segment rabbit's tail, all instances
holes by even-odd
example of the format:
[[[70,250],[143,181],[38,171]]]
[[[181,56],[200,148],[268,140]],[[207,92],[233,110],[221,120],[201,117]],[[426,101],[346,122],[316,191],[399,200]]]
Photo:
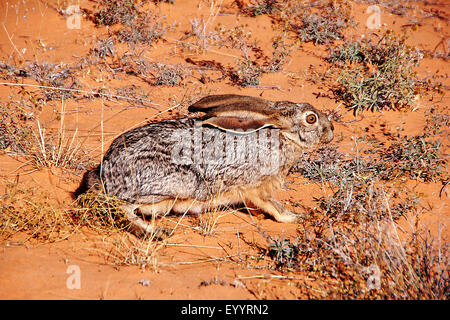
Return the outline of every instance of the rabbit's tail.
[[[100,168],[99,166],[97,167],[89,170],[85,172],[83,176],[79,186],[75,191],[73,195],[75,199],[90,190],[100,190],[101,183],[100,174]]]

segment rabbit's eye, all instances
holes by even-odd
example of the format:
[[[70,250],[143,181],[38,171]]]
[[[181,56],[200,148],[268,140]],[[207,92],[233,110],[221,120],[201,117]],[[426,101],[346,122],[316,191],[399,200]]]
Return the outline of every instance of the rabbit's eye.
[[[317,116],[314,114],[309,114],[308,116],[307,114],[306,121],[309,124],[314,124],[317,120]]]

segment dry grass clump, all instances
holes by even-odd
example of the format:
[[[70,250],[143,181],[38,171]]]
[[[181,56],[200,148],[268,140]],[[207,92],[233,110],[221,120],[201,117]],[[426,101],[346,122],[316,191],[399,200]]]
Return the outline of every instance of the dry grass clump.
[[[71,205],[67,204],[57,205],[52,201],[53,196],[44,192],[40,189],[23,187],[15,183],[4,181],[5,193],[0,196],[0,242],[24,244],[32,240],[40,243],[53,242],[64,240],[82,228],[89,228],[103,235],[101,243],[94,243],[95,251],[109,263],[113,265],[137,265],[141,267],[147,267],[157,268],[157,252],[164,247],[165,241],[157,241],[151,236],[144,238],[137,238],[126,231],[129,221],[125,219],[120,206],[122,202],[117,198],[106,196],[102,192],[90,191],[82,195]],[[14,237],[19,234],[25,237]]]
[[[16,183],[4,181],[5,193],[1,196],[0,217],[0,236],[6,241],[18,232],[29,234],[28,239],[32,238],[44,242],[52,242],[64,239],[81,227],[88,227],[102,233],[116,233],[122,231],[128,224],[120,208],[121,201],[113,197],[109,197],[100,192],[90,191],[82,195],[71,205],[67,203],[58,206],[50,200],[54,197],[40,189],[32,187],[23,187]]]
[[[123,232],[117,233],[117,229],[111,236],[103,240],[103,248],[99,250],[101,254],[104,258],[106,263],[116,266],[137,266],[143,269],[150,268],[157,272],[160,265],[159,258],[162,250],[167,246],[168,238],[160,239],[156,233],[151,234],[144,237],[137,237],[127,232]]]
[[[95,190],[91,190],[78,196],[74,204],[74,206],[70,211],[71,214],[75,223],[80,225],[85,226],[103,233],[114,233],[126,229],[129,224],[128,220],[124,217],[124,213],[121,208],[124,202],[115,197],[109,196],[103,192]]]
[[[330,277],[337,280],[336,286],[329,287],[325,297],[342,299],[369,298],[398,299],[449,299],[449,284],[447,247],[442,245],[442,239],[431,240],[427,231],[414,229],[410,231],[401,230],[390,216],[379,218],[374,216],[368,221],[357,226],[348,226],[337,220],[326,219],[321,225],[316,225],[312,231],[308,228],[299,228],[299,235],[297,239],[299,253],[296,268],[311,273]],[[389,205],[385,205],[389,213]]]
[[[36,168],[49,167],[59,167],[78,170],[85,170],[91,166],[92,162],[88,153],[76,139],[77,130],[70,136],[66,136],[67,132],[63,126],[62,126],[51,134],[47,134],[45,129],[41,127],[39,121],[37,121],[37,132],[33,132],[33,139],[27,141],[28,145],[24,149],[24,155],[31,158],[33,164]]]
[[[19,153],[24,153],[27,145],[23,142],[32,138],[32,132],[30,124],[40,112],[42,107],[40,103],[33,99],[29,99],[24,91],[19,97],[11,95],[9,101],[0,105],[0,150],[8,150]]]
[[[118,24],[122,24],[122,28],[115,32],[115,36],[120,43],[126,42],[129,46],[133,47],[139,44],[143,44],[148,45],[160,39],[166,33],[168,28],[165,23],[165,19],[149,10],[144,11],[142,7],[148,1],[135,1],[127,0],[123,1],[113,0],[102,0],[99,4],[98,10],[89,14],[90,19],[98,26],[109,26]]]
[[[125,233],[117,237],[112,238],[108,241],[106,246],[102,253],[107,263],[117,266],[131,266],[129,265],[137,266],[141,268],[150,268],[154,270],[158,270],[158,257],[161,250],[165,247],[166,241],[153,241],[156,239],[148,238],[137,238],[130,234]]]
[[[74,75],[72,67],[61,64],[56,65],[44,62],[41,65],[35,62],[26,67],[28,77],[35,79],[41,86],[43,86],[66,89],[77,89],[80,87]],[[57,90],[47,89],[43,89],[46,101],[74,98],[73,91],[65,90]]]
[[[72,208],[68,210],[73,220],[74,224],[85,227],[105,235],[96,250],[104,258],[107,263],[117,266],[130,265],[134,265],[144,268],[149,267],[156,270],[158,267],[158,255],[160,250],[164,248],[167,241],[166,239],[161,239],[156,232],[142,237],[137,237],[131,234],[128,229],[130,222],[125,216],[122,207],[123,201],[113,196],[109,196],[100,190],[89,190],[78,197]]]
[[[86,170],[92,163],[90,157],[82,145],[76,138],[77,134],[77,130],[72,134],[68,136],[64,121],[64,102],[61,103],[60,124],[58,130],[53,130],[53,134],[48,134],[46,129],[42,128],[36,114],[31,113],[26,117],[21,116],[23,109],[20,107],[25,106],[22,99],[19,105],[12,104],[8,105],[6,109],[1,109],[0,115],[4,123],[9,125],[1,128],[0,144],[4,149],[9,148],[9,150],[29,158],[33,166],[37,168],[48,167],[59,167],[80,170]]]
[[[149,98],[149,94],[150,93],[146,92],[142,87],[134,85],[125,86],[120,88],[115,88],[113,93],[109,96],[114,99],[127,101],[131,106],[136,107],[136,105],[149,106],[150,99]]]
[[[259,85],[260,81],[259,79],[265,71],[262,62],[264,55],[256,42],[252,37],[252,33],[245,25],[239,25],[228,30],[219,24],[213,31],[208,31],[208,27],[215,18],[211,17],[206,21],[191,20],[192,30],[186,34],[185,39],[186,40],[194,37],[194,41],[184,41],[180,44],[183,48],[197,51],[208,50],[219,51],[211,49],[214,47],[221,48],[225,48],[238,53],[230,55],[235,57],[236,65],[226,67],[219,63],[208,61],[208,65],[201,66],[206,67],[221,72],[223,76],[219,79],[229,78],[233,84],[245,87]],[[194,63],[193,59],[189,59]]]
[[[238,26],[229,30],[222,29],[220,32],[222,42],[218,47],[226,47],[238,50],[240,58],[236,60],[236,65],[222,71],[228,75],[232,83],[236,84],[243,87],[256,86],[260,84],[260,78],[265,71],[263,65],[264,54],[255,41],[252,41],[252,35],[251,31],[247,30],[245,26]]]
[[[80,67],[67,65],[62,63],[58,64],[49,63],[45,61],[41,63],[35,62],[25,65],[13,66],[0,62],[0,70],[2,73],[2,78],[17,82],[21,78],[30,78],[35,80],[40,86],[43,96],[37,98],[46,102],[56,100],[74,98],[74,90],[81,88],[75,76],[75,72]],[[61,90],[54,90],[55,87]]]
[[[110,36],[110,37],[103,39],[99,39],[95,45],[91,48],[91,55],[93,56],[104,60],[108,57],[114,57],[115,55],[116,50],[114,42],[114,37]]]
[[[347,1],[288,1],[266,0],[255,1],[246,7],[242,1],[235,1],[242,12],[251,16],[256,16],[264,14],[269,15],[280,28],[286,32],[293,32],[301,42],[314,42],[314,44],[322,44],[331,42],[339,39],[343,39],[343,32],[347,27],[352,27],[356,24],[351,16],[351,4]]]
[[[275,0],[257,0],[251,2],[248,7],[244,7],[243,1],[236,1],[240,7],[241,11],[247,13],[251,16],[257,16],[265,14],[269,15],[275,13],[275,11],[279,9],[281,1]]]
[[[426,139],[426,137],[438,136],[443,137],[448,137],[448,132],[450,128],[450,115],[448,110],[442,112],[434,106],[431,106],[426,112],[426,124],[423,130],[423,135]]]
[[[109,26],[120,23],[125,25],[129,25],[137,19],[139,14],[139,9],[142,4],[146,2],[146,1],[137,2],[132,0],[101,0],[99,6],[99,10],[90,15],[91,20],[97,25]]]
[[[157,86],[176,86],[180,84],[183,80],[191,74],[189,70],[183,64],[168,65],[160,63],[155,63],[157,64],[153,64],[153,67],[156,71],[154,85]]]
[[[274,73],[282,71],[284,66],[290,61],[290,56],[293,49],[287,43],[283,41],[281,37],[275,37],[272,42],[273,51],[272,52],[272,56],[268,62],[264,63],[263,70],[268,73]]]
[[[188,66],[180,63],[176,64],[166,64],[159,62],[155,62],[135,52],[125,52],[107,64],[109,67],[104,71],[113,70],[115,75],[120,72],[125,74],[128,76],[135,76],[150,85],[155,86],[175,86],[183,84],[188,77],[191,76],[192,72]],[[101,95],[110,99],[122,100],[126,99],[134,103],[140,100],[142,101],[146,94],[136,94],[136,90],[132,89],[129,86],[130,90],[116,89],[116,94],[110,91],[110,93],[104,93]]]
[[[399,178],[414,179],[420,179],[426,182],[433,182],[445,180],[444,174],[446,170],[446,162],[441,152],[440,140],[427,140],[425,135],[414,136],[402,138],[395,142],[387,148],[369,151],[379,155],[379,162],[376,166],[380,176],[383,180],[394,180]]]
[[[298,172],[312,181],[323,183],[327,182],[335,186],[340,186],[350,184],[361,184],[371,180],[378,181],[400,181],[408,179],[414,179],[426,182],[436,182],[449,180],[445,175],[447,163],[446,159],[441,150],[441,142],[436,137],[432,138],[427,134],[415,136],[407,136],[398,138],[391,144],[386,146],[375,140],[368,141],[361,139],[357,142],[368,146],[356,157],[350,157],[338,151],[336,146],[327,146],[307,154],[292,168],[290,172]]]
[[[406,39],[395,34],[388,30],[378,41],[370,40],[363,40],[347,43],[333,50],[328,61],[333,63],[337,76],[338,86],[332,89],[338,100],[342,100],[346,106],[356,114],[365,110],[375,111],[392,109],[396,110],[407,107],[413,107],[417,95],[421,85],[414,72],[412,67],[417,66],[423,55],[415,48],[406,45]]]
[[[312,8],[307,8],[300,17],[300,24],[291,24],[291,30],[295,31],[302,42],[307,42],[311,41],[317,44],[327,43],[336,40],[343,39],[343,31],[348,27],[354,24],[353,20],[350,15],[351,7],[346,1],[329,1],[320,7],[318,12],[313,12]]]
[[[234,209],[230,207],[212,207],[207,210],[194,218],[194,229],[204,236],[213,236],[215,233],[220,219],[227,215],[231,213]]]
[[[227,55],[235,57],[235,64],[227,66],[225,66],[218,62],[208,60],[204,61],[195,61],[191,58],[185,59],[202,70],[202,83],[209,79],[204,75],[207,71],[211,70],[215,72],[218,71],[223,75],[217,80],[230,79],[232,84],[244,87],[256,86],[260,85],[260,79],[266,73],[273,73],[282,71],[284,66],[288,63],[292,49],[280,36],[274,37],[272,41],[273,50],[271,56],[267,56],[260,47],[254,38],[251,31],[245,25],[241,25],[228,29],[219,24],[211,32],[208,28],[214,19],[210,17],[207,21],[195,19],[191,21],[192,30],[188,32],[179,44],[182,49],[196,52],[209,51],[220,53],[219,49],[225,48],[233,53],[224,53]]]
[[[167,31],[167,27],[163,18],[152,13],[153,12],[149,12],[145,15],[141,16],[135,20],[132,24],[125,26],[117,32],[117,38],[120,43],[126,42],[129,46],[134,46],[138,44],[143,44],[147,46],[162,38],[162,37]]]
[[[243,60],[239,60],[237,64],[238,68],[237,71],[233,72],[231,76],[232,81],[240,86],[245,87],[252,86],[256,86],[260,84],[260,77],[262,76],[263,72],[262,68],[254,61],[249,58]]]
[[[340,192],[327,199],[318,199],[319,207],[311,211],[308,218],[299,223],[295,239],[277,238],[270,238],[265,253],[273,262],[271,268],[298,273],[311,279],[319,279],[325,283],[331,282],[334,284],[319,287],[303,283],[298,283],[299,290],[311,298],[358,299],[446,299],[450,297],[449,284],[447,242],[440,232],[437,239],[432,239],[427,229],[419,229],[420,214],[416,201],[403,195],[399,196],[395,190],[389,192],[383,187],[373,187],[369,185]],[[401,228],[396,221],[405,214],[412,215],[413,222],[409,230]]]
[[[0,196],[0,236],[2,241],[8,241],[15,235],[19,233],[27,233],[27,238],[24,242],[34,238],[40,242],[52,242],[66,239],[69,235],[73,233],[74,225],[71,216],[58,205],[57,205],[50,199],[54,198],[40,189],[34,188],[26,188],[14,183],[6,181],[2,181],[6,192]]]

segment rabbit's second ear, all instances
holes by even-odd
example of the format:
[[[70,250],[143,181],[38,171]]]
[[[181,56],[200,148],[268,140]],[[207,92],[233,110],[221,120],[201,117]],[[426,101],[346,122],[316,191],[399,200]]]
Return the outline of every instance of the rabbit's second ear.
[[[223,130],[235,133],[242,134],[246,134],[254,132],[266,127],[278,127],[275,122],[268,119],[257,119],[227,116],[221,117],[212,117],[201,122],[202,125],[208,125],[219,128]]]
[[[225,94],[223,95],[213,95],[207,96],[201,99],[188,107],[188,111],[193,112],[211,112],[212,110],[217,111],[225,111],[248,110],[268,112],[270,109],[270,102],[264,99],[255,97],[238,95],[232,94]]]

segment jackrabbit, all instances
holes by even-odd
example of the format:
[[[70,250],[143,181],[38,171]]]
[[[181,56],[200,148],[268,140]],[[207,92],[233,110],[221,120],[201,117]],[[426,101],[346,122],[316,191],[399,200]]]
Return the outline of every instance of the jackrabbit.
[[[155,227],[138,215],[157,215],[171,211],[177,213],[187,212],[201,213],[213,207],[240,204],[256,206],[280,222],[294,222],[297,217],[273,197],[274,191],[280,188],[290,168],[296,163],[303,149],[330,142],[333,138],[333,125],[325,115],[307,103],[296,103],[285,101],[274,102],[255,97],[227,94],[207,96],[190,106],[188,111],[206,113],[201,117],[175,119],[148,124],[124,133],[114,140],[99,166],[85,174],[80,189],[87,190],[95,185],[102,186],[108,195],[113,195],[124,201],[123,209],[130,222],[130,230],[138,235],[152,234],[160,237],[164,236],[164,229]]]

